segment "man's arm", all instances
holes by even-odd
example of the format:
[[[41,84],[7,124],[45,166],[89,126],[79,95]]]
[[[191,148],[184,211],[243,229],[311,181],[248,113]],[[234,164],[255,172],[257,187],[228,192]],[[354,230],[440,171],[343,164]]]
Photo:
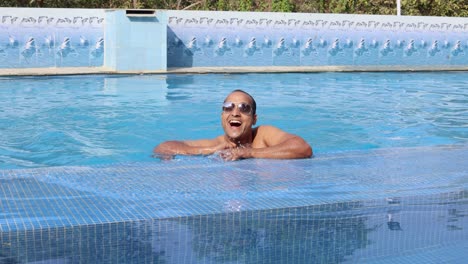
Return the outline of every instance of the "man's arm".
[[[300,137],[286,132],[278,128],[271,126],[259,126],[257,133],[256,138],[251,147],[239,148],[227,150],[221,153],[221,156],[226,160],[236,160],[246,158],[284,159],[291,159],[308,158],[312,157],[313,153],[311,146],[306,141]]]
[[[298,136],[289,134],[281,143],[267,147],[261,148],[253,148],[251,154],[253,158],[260,158],[283,159],[289,159],[310,158],[313,154],[312,148],[310,146],[305,140]]]
[[[214,153],[217,151],[230,147],[222,138],[222,136],[214,139],[207,139],[184,141],[167,141],[160,144],[154,148],[153,152],[157,154],[166,155],[209,155]]]

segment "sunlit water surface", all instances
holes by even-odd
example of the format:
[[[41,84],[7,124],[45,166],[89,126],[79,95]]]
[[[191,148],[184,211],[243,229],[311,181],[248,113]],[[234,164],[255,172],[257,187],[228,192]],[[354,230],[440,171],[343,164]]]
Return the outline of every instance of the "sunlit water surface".
[[[384,148],[463,144],[468,143],[468,72],[439,72],[435,73],[341,73],[193,75],[88,76],[42,77],[16,77],[0,79],[0,169],[71,165],[90,165],[140,161],[160,162],[151,157],[153,147],[164,140],[211,138],[223,133],[220,123],[221,104],[228,93],[235,89],[243,89],[253,95],[257,102],[258,125],[267,124],[274,125],[304,138],[312,145],[316,156],[338,152]]]

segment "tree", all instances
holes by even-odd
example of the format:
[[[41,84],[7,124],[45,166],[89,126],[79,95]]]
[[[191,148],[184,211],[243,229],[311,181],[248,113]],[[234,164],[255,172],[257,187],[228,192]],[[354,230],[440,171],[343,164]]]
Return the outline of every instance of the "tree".
[[[253,8],[253,0],[240,0],[239,3],[239,11],[254,11]]]
[[[5,7],[81,8],[147,8],[177,10],[184,9],[208,10],[257,11],[292,12],[323,13],[338,13],[361,14],[387,15],[396,14],[396,0],[0,0],[0,6]],[[449,16],[468,17],[468,0],[401,0],[402,15],[429,16]]]
[[[288,0],[273,0],[272,5],[272,11],[275,12],[294,12],[294,5]]]
[[[402,11],[404,15],[411,15],[434,16],[459,16],[464,17],[468,16],[468,1],[448,0],[402,0]]]

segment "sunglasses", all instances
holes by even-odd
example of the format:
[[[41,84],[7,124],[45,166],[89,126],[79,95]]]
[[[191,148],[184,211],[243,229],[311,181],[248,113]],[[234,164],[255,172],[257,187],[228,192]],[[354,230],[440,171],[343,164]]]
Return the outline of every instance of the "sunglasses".
[[[238,103],[237,106],[239,110],[242,114],[251,114],[252,112],[252,106],[246,103]],[[231,102],[224,102],[222,108],[222,109],[225,113],[229,113],[233,111],[236,105],[235,103]]]

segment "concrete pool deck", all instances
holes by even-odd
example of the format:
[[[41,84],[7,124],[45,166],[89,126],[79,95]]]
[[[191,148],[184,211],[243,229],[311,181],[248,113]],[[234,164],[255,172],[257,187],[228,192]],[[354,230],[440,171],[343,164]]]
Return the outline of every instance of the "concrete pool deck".
[[[107,74],[199,74],[218,73],[222,74],[237,73],[284,73],[293,72],[297,73],[318,72],[381,72],[388,71],[397,72],[436,71],[468,71],[468,66],[462,66],[458,65],[450,66],[403,66],[400,65],[396,66],[260,66],[230,67],[198,67],[168,68],[167,70],[149,71],[118,71],[111,68],[103,67],[61,67],[39,68],[26,68],[0,69],[0,76],[40,76],[63,75]]]

